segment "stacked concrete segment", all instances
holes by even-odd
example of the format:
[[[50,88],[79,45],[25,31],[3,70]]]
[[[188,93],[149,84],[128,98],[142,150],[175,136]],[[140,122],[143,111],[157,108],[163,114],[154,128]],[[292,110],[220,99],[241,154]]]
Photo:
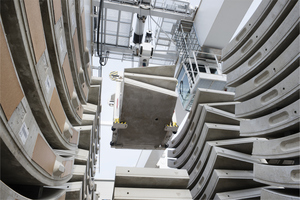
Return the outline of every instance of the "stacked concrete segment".
[[[297,157],[299,154],[300,148],[299,144],[300,140],[300,133],[296,133],[283,137],[282,137],[275,139],[257,142],[254,142],[254,147],[252,152],[252,156],[255,157],[262,157],[268,159],[279,159],[293,157]]]
[[[1,181],[0,182],[1,199],[12,199],[25,200],[29,200],[31,199],[24,196],[23,196],[18,193],[11,188],[9,187]],[[52,189],[45,188],[43,191],[43,193],[40,198],[41,199],[65,199],[66,193],[66,191],[62,189]]]
[[[41,8],[42,13],[43,25],[45,32],[45,37],[49,51],[51,66],[53,70],[54,76],[55,81],[58,88],[60,98],[65,111],[69,119],[71,119],[74,124],[81,124],[83,112],[83,108],[75,89],[73,78],[72,76],[66,43],[64,27],[64,18],[63,20],[61,1],[42,1]]]
[[[41,16],[39,2],[31,1],[27,1],[20,5],[19,2],[13,2],[9,5],[3,6],[5,10],[0,14],[10,12],[16,15],[13,17],[7,17],[2,14],[2,20],[14,63],[26,97],[34,116],[39,119],[37,122],[46,139],[53,147],[63,149],[76,149],[78,140],[75,144],[71,142],[71,136],[74,134],[78,135],[79,133],[75,130],[73,125],[69,121],[62,106],[54,78],[49,58],[49,55],[44,35],[42,18]],[[22,14],[26,14],[24,18],[24,23],[18,23],[19,21],[18,17],[23,17]],[[20,26],[14,26],[6,27],[11,24],[16,24]],[[35,8],[37,12],[31,12],[31,8]]]
[[[203,192],[203,194],[199,197],[193,198],[196,199],[210,199],[214,198],[216,193],[218,193],[226,191],[234,191],[247,188],[255,188],[259,186],[261,186],[262,185],[252,180],[253,178],[253,172],[250,170],[227,170],[215,169],[212,174],[206,188]]]
[[[74,160],[72,157],[61,157],[60,154],[56,153],[49,144],[38,124],[36,119],[31,109],[19,80],[16,70],[15,71],[16,66],[12,59],[10,50],[3,30],[2,21],[1,22],[1,43],[3,44],[1,50],[2,54],[1,59],[1,87],[1,161],[2,165],[1,168],[1,179],[4,183],[9,184],[17,183],[20,184],[29,184],[38,185],[47,184],[51,185],[62,184],[68,181],[71,177]]]
[[[89,66],[89,58],[85,34],[85,25],[83,1],[65,0],[67,1],[61,1],[62,10],[62,14],[64,22],[64,29],[66,41],[66,45],[69,53],[70,65],[71,69],[76,91],[81,93],[81,102],[83,107],[82,122],[74,128],[81,131],[78,147],[81,152],[85,152],[84,156],[80,159],[75,159],[75,168],[74,166],[75,173],[71,180],[74,185],[74,192],[77,193],[79,188],[79,182],[82,182],[82,199],[97,199],[98,194],[95,194],[96,188],[96,184],[94,184],[94,178],[96,171],[96,164],[98,159],[97,155],[100,147],[99,127],[101,107],[100,102],[102,78],[91,76],[91,69]],[[72,191],[70,191],[66,194],[70,193],[70,198],[72,198]],[[79,151],[75,152],[78,156]]]
[[[266,0],[262,2],[261,3],[252,16],[248,21],[247,25],[245,25],[234,39],[227,45],[222,49],[222,57],[223,59],[227,59],[229,57],[249,39],[251,35],[258,26],[262,23],[264,18],[268,15],[274,6],[276,2],[277,1],[268,0]]]
[[[241,122],[240,129],[241,136],[248,137],[256,136],[265,138],[265,140],[255,141],[253,145],[252,158],[267,159],[268,163],[254,163],[253,180],[268,185],[275,187],[281,187],[276,189],[266,188],[261,190],[261,199],[299,199],[299,192],[300,186],[299,173],[300,169],[299,160],[300,151],[299,144],[299,128],[300,122],[299,108],[300,104],[299,95],[299,24],[300,20],[299,9],[299,1],[276,1],[269,14],[265,16],[261,15],[261,19],[262,23],[254,29],[245,42],[244,46],[232,47],[235,45],[229,44],[223,51],[223,64],[225,73],[228,73],[228,86],[236,87],[235,101],[242,101],[236,107],[235,113],[237,117],[242,117],[246,119]],[[236,52],[228,56],[225,55],[230,51],[230,52]],[[257,10],[262,10],[263,2]],[[263,24],[269,24],[264,27]],[[254,16],[248,21],[250,22]]]
[[[202,175],[208,160],[213,147],[221,147],[228,150],[231,150],[238,153],[242,153],[246,155],[251,153],[252,145],[254,141],[259,140],[259,138],[239,138],[237,139],[221,140],[207,141],[203,149],[199,154],[195,165],[191,170],[189,173],[190,175],[190,180],[188,186],[188,188],[193,188],[200,180],[200,176]]]
[[[76,19],[76,14],[78,14],[76,9],[75,2],[74,0],[62,0],[61,3],[62,13],[63,17],[64,27],[66,46],[68,51],[68,58],[70,62],[70,65],[76,91],[77,91],[79,97],[82,102],[86,103],[87,98],[89,90],[87,81],[85,79],[84,70],[85,66],[82,65],[82,60],[80,54],[79,44],[79,40],[77,28],[79,26],[81,26],[81,24],[77,24]]]
[[[215,197],[213,198],[216,200],[223,200],[240,199],[258,199],[261,197],[262,189],[265,189],[265,187],[256,187],[258,188],[253,188],[241,190],[232,191],[228,192],[224,192],[216,193]],[[274,198],[269,198],[272,199]]]
[[[16,0],[1,2],[1,45],[1,94],[1,161],[1,189],[9,186],[11,191],[0,197],[10,198],[19,194],[29,198],[80,199],[97,199],[96,190],[94,179],[99,148],[99,124],[101,108],[100,102],[101,90],[101,78],[91,76],[89,65],[88,52],[86,47],[84,22],[83,1],[70,1],[32,0],[20,1]],[[76,28],[82,31],[76,35]]]
[[[168,151],[168,166],[174,168],[187,169],[190,177],[188,188],[191,192],[193,199],[209,199],[214,198],[217,193],[230,192],[243,189],[260,187],[264,185],[253,180],[253,163],[266,163],[265,159],[253,158],[251,156],[252,146],[254,141],[259,140],[258,138],[240,138],[240,125],[241,119],[236,118],[234,114],[234,110],[238,103],[232,101],[235,93],[202,89],[198,89],[192,107],[191,111],[185,123],[181,129],[178,136],[171,141],[170,147],[175,149]]]
[[[168,165],[171,167],[182,167],[187,161],[190,155],[196,155],[200,147],[202,142],[207,141],[214,140],[218,138],[217,134],[211,133],[214,131],[210,131],[219,125],[218,123],[237,125],[239,124],[239,121],[234,118],[233,114],[229,113],[204,105],[204,108],[199,119],[196,123],[195,128],[190,130],[188,134],[179,146],[174,150],[169,152],[168,156],[171,157],[178,158],[173,162],[169,159]],[[231,134],[221,133],[224,139],[227,138],[231,138],[238,137],[238,134]],[[199,105],[200,107],[203,105]],[[215,124],[208,124],[213,123]]]
[[[297,190],[275,189],[269,189],[265,188],[261,190],[261,199],[283,199],[298,200],[299,198],[299,194]]]
[[[235,52],[229,57],[223,56],[222,60],[226,58],[226,62],[222,65],[224,73],[228,73],[239,67],[243,63],[256,53],[261,46],[268,40],[273,33],[278,34],[274,32],[277,28],[283,21],[293,7],[296,2],[292,0],[290,1],[280,0],[275,2],[277,3],[272,7],[272,9],[268,11],[267,15],[263,15],[260,20],[261,22],[258,27],[251,27],[252,30],[244,33],[247,38],[246,42],[239,42],[244,45],[241,46],[237,45],[233,47],[232,52]],[[235,41],[240,37],[241,37],[241,33],[233,39],[233,41],[229,45]],[[227,54],[226,47],[222,53],[222,55]],[[260,7],[265,5],[261,4],[257,10],[261,10]],[[256,17],[254,14],[249,21]],[[248,64],[254,64],[257,62],[251,62]],[[256,57],[260,57],[260,55],[255,57],[254,61],[256,61]],[[248,23],[247,24],[243,28],[247,27]]]
[[[53,186],[49,189],[53,189],[63,190],[66,194],[65,200],[66,199],[84,199],[84,190],[83,185],[81,181],[77,181],[79,182],[69,182],[61,186]],[[48,189],[49,188],[45,187],[46,188]]]
[[[251,155],[234,151],[219,147],[213,147],[209,156],[209,158],[207,158],[207,162],[205,168],[202,172],[198,182],[196,184],[191,191],[192,195],[195,196],[204,195],[204,191],[203,188],[208,184],[208,180],[210,180],[214,169],[219,169],[242,170],[252,170],[253,168],[253,163],[260,163],[264,162],[259,159],[255,159],[251,158]],[[219,191],[215,191],[216,194]],[[213,198],[211,197],[206,197],[209,198]],[[238,188],[233,188],[236,189]]]
[[[284,107],[294,102],[294,100],[298,98],[300,88],[299,83],[299,76],[300,72],[299,68],[298,68],[285,78],[277,84],[262,93],[251,99],[244,101],[236,106],[236,116],[246,118],[252,118],[256,116],[261,116],[262,113],[265,113],[270,111],[277,107]]]
[[[146,199],[153,200],[174,199],[191,200],[192,198],[189,190],[186,189],[189,179],[189,177],[186,170],[169,169],[147,168],[125,167],[117,167],[116,169],[114,190],[113,199],[119,200],[124,199]]]
[[[253,55],[239,64],[238,68],[232,71],[228,75],[228,85],[232,86],[236,86],[252,77],[256,73],[261,71],[261,65],[267,65],[280,55],[281,50],[286,48],[297,36],[298,28],[299,21],[297,15],[291,13],[297,12],[295,7],[286,17],[278,27],[274,33],[265,40],[263,40],[264,43],[260,46],[256,45],[256,47],[259,47],[254,53]],[[251,53],[243,52],[237,56],[245,55],[249,55]],[[227,63],[227,59],[225,63],[223,64]]]
[[[208,104],[218,102],[225,102],[227,103],[223,106],[213,104],[210,106],[218,108],[221,110],[224,110],[229,112],[233,109],[234,111],[235,107],[234,103],[228,103],[234,100],[234,93],[220,91],[216,92],[213,90],[205,89],[201,89],[199,88],[196,93],[194,99],[191,109],[191,110],[185,122],[182,126],[180,133],[171,141],[170,146],[170,147],[174,148],[178,146],[185,137],[188,132],[189,127],[192,128],[195,124],[196,123],[199,116],[201,110],[197,110],[198,104]],[[195,118],[193,117],[196,116]]]
[[[236,101],[243,101],[254,97],[272,87],[298,67],[298,56],[299,52],[297,50],[299,46],[298,40],[296,39],[276,58],[270,64],[264,68],[257,74],[248,80],[241,84],[236,87],[236,91],[235,98]]]
[[[89,62],[90,56],[89,51],[87,47],[86,28],[84,5],[84,0],[76,0],[71,3],[75,3],[76,20],[77,26],[78,37],[79,51],[82,64],[87,84],[92,84],[92,81],[90,80],[92,75],[92,71]],[[90,95],[93,92],[89,92]]]

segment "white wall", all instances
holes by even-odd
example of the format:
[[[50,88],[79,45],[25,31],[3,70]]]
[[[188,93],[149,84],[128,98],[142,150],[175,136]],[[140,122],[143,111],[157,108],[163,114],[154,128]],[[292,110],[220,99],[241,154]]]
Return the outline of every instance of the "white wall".
[[[236,31],[233,36],[232,39],[235,37],[244,26],[253,14],[259,5],[262,1],[263,0],[253,0],[253,2],[249,8],[242,21],[236,30]]]
[[[253,0],[203,0],[197,12],[194,20],[194,24],[196,31],[197,36],[199,40],[201,46],[206,46],[221,49],[229,42],[245,15],[251,4]]]

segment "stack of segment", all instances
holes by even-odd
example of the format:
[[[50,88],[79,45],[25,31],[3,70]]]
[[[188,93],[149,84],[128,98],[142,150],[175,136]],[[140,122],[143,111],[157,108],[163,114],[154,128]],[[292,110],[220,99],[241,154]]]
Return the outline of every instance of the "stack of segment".
[[[172,118],[177,98],[175,91],[177,81],[174,77],[175,66],[161,66],[157,67],[137,68],[129,68],[125,70],[122,80],[117,85],[117,91],[115,95],[114,114],[114,123],[112,128],[113,132],[111,146],[115,148],[146,149],[165,149],[170,138],[177,129],[177,125],[172,123]]]
[[[175,149],[168,150],[168,167],[185,169],[188,171],[190,178],[188,185],[188,189],[190,189],[193,199],[208,199],[217,198],[218,195],[230,191],[232,191],[245,197],[255,197],[259,196],[260,187],[264,185],[253,180],[253,163],[265,163],[265,159],[255,159],[251,157],[252,146],[254,141],[259,140],[258,138],[240,138],[240,119],[236,118],[234,114],[234,109],[239,104],[233,101],[234,97],[234,93],[221,91],[202,89],[198,89],[190,113],[183,123],[178,136],[171,141],[170,147]],[[242,190],[252,188],[253,194],[249,196],[249,192],[242,193],[238,190]]]
[[[115,182],[113,197],[112,199],[118,200],[125,199],[135,200],[136,199],[162,200],[166,199],[191,200],[192,198],[189,190],[186,189],[189,179],[188,175],[186,170],[169,169],[147,168],[125,167],[116,167]]]
[[[10,198],[18,194],[25,198],[88,199],[96,199],[93,177],[95,173],[96,155],[99,149],[99,116],[101,109],[100,101],[101,89],[101,78],[91,76],[86,55],[84,34],[76,35],[76,28],[73,30],[72,45],[70,41],[70,28],[78,26],[83,30],[84,21],[76,25],[76,18],[83,16],[83,4],[78,1],[76,5],[74,1],[31,0],[17,1],[1,2],[1,95],[1,150],[1,189],[6,187],[10,188],[0,198]],[[97,88],[97,92],[89,94],[89,88]],[[84,44],[79,47],[78,43]],[[74,21],[70,16],[71,12]],[[69,48],[70,44],[73,49]]]
[[[277,0],[279,1],[262,1],[257,10],[239,34],[228,46],[223,49],[223,72],[227,74],[228,82],[228,86],[236,88],[235,101],[242,102],[236,106],[235,113],[236,117],[245,118],[241,123],[240,128],[241,136],[248,137],[262,137],[267,139],[265,140],[255,141],[253,146],[252,157],[260,159],[267,159],[268,163],[258,163],[254,164],[254,180],[261,183],[280,188],[274,189],[263,189],[261,192],[261,199],[293,199],[299,198],[300,181],[299,177],[300,171],[299,159],[300,151],[299,125],[300,117],[300,102],[299,98],[300,86],[299,76],[300,72],[299,65],[299,24],[300,20],[299,9],[299,1]]]

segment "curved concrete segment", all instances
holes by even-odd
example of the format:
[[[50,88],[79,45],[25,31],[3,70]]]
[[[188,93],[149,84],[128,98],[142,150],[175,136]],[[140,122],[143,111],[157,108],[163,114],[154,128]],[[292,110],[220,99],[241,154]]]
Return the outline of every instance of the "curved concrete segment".
[[[179,200],[192,200],[192,197],[188,189],[158,189],[138,188],[129,188],[115,187],[114,192],[113,199],[118,200],[138,200],[142,199],[153,200],[162,200],[166,199]]]
[[[299,121],[300,116],[299,114],[300,110],[299,106],[300,104],[300,100],[298,100],[293,103],[275,112],[265,116],[258,118],[250,120],[245,120],[241,121],[241,136],[256,136],[277,135],[281,135],[286,131],[293,131],[298,130],[300,122]]]
[[[41,4],[41,11],[46,42],[49,55],[49,59],[51,64],[56,85],[61,101],[67,116],[71,123],[79,125],[81,123],[82,107],[80,101],[74,88],[73,78],[71,72],[69,60],[67,54],[67,50],[65,38],[64,28],[64,24],[61,9],[61,4],[57,4],[57,7],[53,8],[52,1],[42,1]],[[54,21],[54,14],[57,14]]]
[[[202,149],[207,140],[208,141],[226,139],[231,139],[239,137],[239,126],[229,125],[219,124],[205,123],[202,128],[201,133],[199,130],[200,136],[198,136],[198,138],[196,133],[194,133],[193,137],[187,148],[184,152],[177,160],[173,161],[169,160],[168,162],[168,166],[174,168],[182,168],[189,169],[190,166],[186,166],[188,162],[193,165],[191,161],[196,161],[199,155],[201,155]]]
[[[223,170],[216,169],[213,173],[207,186],[205,190],[201,196],[193,196],[193,199],[212,199],[215,195],[217,193],[228,191],[244,189],[249,188],[259,187],[263,185],[259,183],[254,181],[253,180],[253,175],[252,171],[238,170]]]
[[[211,107],[219,109],[230,113],[235,114],[235,109],[236,105],[240,103],[241,102],[222,102],[220,103],[208,103],[207,105]]]
[[[11,199],[26,200],[30,200],[30,198],[28,198],[18,193],[9,187],[4,183],[1,180],[0,183],[0,199]]]
[[[198,133],[198,134],[196,134],[193,142],[191,143],[195,143],[196,139],[196,136],[200,133],[198,132],[201,131],[202,127],[201,123],[199,124],[198,124],[201,120],[202,113],[204,105],[198,105],[196,113],[194,116],[192,123],[188,131],[185,135],[185,136],[181,142],[174,151],[172,149],[168,151],[168,157],[175,158],[177,158],[182,155],[186,147],[190,141],[192,136],[195,134],[194,132]],[[173,141],[179,141],[175,138],[171,143],[171,145]],[[197,132],[196,131],[197,129]]]
[[[300,68],[298,68],[276,85],[259,95],[253,98],[236,105],[235,115],[240,118],[250,118],[259,117],[263,115],[266,115],[272,112],[275,107],[283,107],[293,102],[299,98],[300,86],[299,73],[300,75]]]
[[[253,170],[253,164],[256,163],[268,163],[263,159],[256,159],[251,157],[251,155],[246,154],[234,151],[228,150],[224,148],[217,147],[213,147],[210,155],[204,170],[200,177],[199,176],[199,180],[191,191],[193,197],[196,196],[200,196],[203,192],[207,185],[206,183],[207,183],[211,176],[214,169],[220,169],[241,170]]]
[[[148,188],[155,188],[182,189],[186,189],[189,179],[188,174],[186,170],[170,169],[143,168],[131,167],[117,167],[115,175],[115,187],[124,187],[141,188],[139,187]]]
[[[173,148],[177,147],[181,142],[185,136],[188,128],[190,127],[191,122],[194,118],[195,114],[198,114],[198,110],[199,104],[204,104],[228,102],[233,102],[234,98],[234,93],[230,92],[221,91],[206,89],[198,88],[197,90],[194,98],[192,107],[187,120],[181,129],[181,131],[176,138],[172,140],[170,147]],[[230,112],[230,109],[225,107],[225,108],[220,105],[219,109],[224,110]]]
[[[286,200],[298,200],[300,199],[299,194],[299,190],[295,189],[296,190],[290,189],[272,189],[264,188],[266,189],[262,189],[261,194],[261,200],[277,199]]]
[[[253,14],[246,24],[240,31],[235,38],[231,40],[229,44],[222,49],[222,60],[225,60],[239,49],[246,41],[246,40],[250,38],[252,33],[255,31],[265,18],[272,9],[276,2],[277,1],[268,0],[264,0],[263,2],[262,0],[258,7]]]
[[[1,60],[0,69],[2,72],[0,80],[1,89],[0,100],[1,107],[0,111],[1,147],[1,180],[11,184],[26,184],[41,185],[46,184],[50,185],[66,183],[71,177],[73,163],[73,159],[69,157],[64,158],[55,153],[44,136],[44,133],[38,124],[39,119],[33,114],[32,109],[24,93],[24,86],[20,84],[19,78],[15,69],[15,63],[12,59],[1,21],[0,25],[1,55]],[[65,144],[68,143],[75,147],[77,146],[79,132],[75,130],[63,121],[65,126],[67,125],[65,132],[61,133],[65,138]],[[71,136],[78,137],[73,141]],[[55,133],[52,133],[52,137],[56,137]],[[41,57],[46,54],[42,52]],[[29,95],[30,99],[34,98]],[[61,135],[57,136],[62,139]]]
[[[84,1],[82,0],[76,0],[78,1],[74,1],[75,7],[76,18],[78,37],[78,42],[79,46],[78,47],[80,54],[81,61],[83,70],[84,70],[85,78],[88,85],[91,80],[91,73],[89,63],[89,49],[87,48],[88,42],[87,44],[86,29],[85,15],[84,6]]]
[[[64,26],[66,45],[68,52],[67,56],[70,63],[70,66],[74,82],[75,88],[81,103],[86,104],[88,96],[89,90],[89,84],[86,79],[86,74],[88,73],[83,65],[82,58],[80,54],[79,43],[78,37],[79,38],[78,32],[79,26],[77,25],[76,16],[75,1],[62,0],[61,3]]]
[[[191,110],[194,110],[197,106],[199,104],[220,103],[223,102],[233,102],[235,93],[231,92],[215,90],[208,89],[198,88],[196,92]]]
[[[194,145],[198,140],[198,138],[200,134],[204,123],[220,123],[230,125],[239,125],[240,121],[236,118],[235,118],[234,114],[230,113],[214,108],[210,107],[206,105],[203,105],[203,108],[198,122],[196,123],[195,124],[193,129],[188,132],[184,139],[176,149],[168,152],[168,156],[171,157],[177,157],[181,156],[188,146],[189,145],[191,145],[191,150],[193,149]],[[192,143],[189,142],[192,141]]]
[[[290,158],[299,156],[300,152],[300,133],[296,133],[288,136],[275,139],[271,139],[267,141],[255,141],[253,145],[253,150],[252,155],[255,157],[263,158],[268,159],[275,159]]]
[[[241,199],[262,199],[261,196],[262,190],[266,187],[260,187],[256,188],[252,188],[248,189],[240,190],[231,191],[218,193],[214,196],[214,200],[224,200]],[[270,200],[275,198],[267,198],[270,199]]]
[[[286,18],[273,34],[268,39],[257,51],[243,63],[239,65],[239,67],[233,71],[227,74],[227,82],[229,87],[234,87],[248,80],[261,71],[261,69],[266,67],[284,51],[294,40],[299,34],[299,25],[300,21],[299,16],[299,3],[297,3]]]
[[[194,166],[190,163],[188,170],[190,177],[188,188],[191,189],[194,187],[199,178],[203,172],[207,163],[207,161],[211,152],[211,148],[215,146],[226,148],[226,149],[244,153],[247,154],[251,154],[253,143],[254,141],[259,140],[265,140],[267,139],[259,138],[238,138],[240,139],[221,140],[206,142],[202,152],[199,152],[199,158],[194,161],[195,162]]]
[[[84,186],[83,182],[79,181],[77,182],[69,182],[59,186],[54,186],[50,187],[46,186],[43,188],[52,188],[61,189],[66,191],[66,194],[65,199],[76,200],[80,200],[84,199],[83,194],[86,194],[82,191],[84,190]]]
[[[0,199],[12,199],[25,200],[29,200],[33,198],[28,198],[24,196],[29,196],[27,195],[34,197],[34,195],[32,194],[28,194],[28,191],[26,195],[22,195],[15,191],[11,188],[1,181],[0,182]],[[40,191],[43,191],[37,196],[40,196],[36,199],[43,199],[52,200],[65,199],[66,197],[66,191],[63,189],[45,188],[44,188]],[[25,188],[24,189],[25,191]]]
[[[187,135],[192,134],[195,128],[195,124],[197,124],[197,122],[201,114],[203,106],[199,104],[196,110],[192,110],[188,116],[188,117],[184,124],[183,123],[183,128],[181,128],[181,130],[178,134],[170,143],[170,148],[174,148],[179,146],[186,137]],[[167,153],[169,154],[167,155],[173,155],[171,154]]]
[[[235,94],[235,101],[243,101],[254,97],[258,95],[279,82],[281,80],[297,68],[299,67],[299,57],[300,55],[298,51],[299,47],[299,35],[275,60],[268,66],[259,73],[253,77],[249,80],[236,87]]]
[[[0,110],[1,122],[1,160],[1,179],[7,183],[14,184],[49,185],[53,185],[62,184],[70,180],[72,173],[72,169],[74,161],[74,157],[62,157],[55,153],[47,142],[33,117],[29,107],[24,98],[8,122],[5,121],[4,113]],[[21,107],[26,111],[26,116],[20,114]],[[10,173],[12,169],[15,173]]]
[[[259,164],[254,164],[254,176],[253,178],[255,181],[270,185],[283,187],[288,188],[299,188],[300,180],[299,178],[300,174],[300,165],[282,166],[269,165]]]
[[[101,89],[100,91],[101,80],[92,78],[91,87],[96,88],[93,94],[88,93],[90,87],[90,75],[88,60],[88,51],[81,44],[83,40],[80,31],[82,21],[78,17],[84,16],[83,7],[78,15],[75,7],[82,1],[66,0],[33,0],[24,1],[9,1],[1,2],[0,34],[1,58],[0,96],[1,162],[1,180],[26,196],[25,191],[30,194],[35,189],[38,197],[29,198],[54,199],[95,199],[93,177],[95,173],[97,158],[95,154],[99,149],[99,115],[101,108],[100,101]],[[62,187],[66,182],[72,179],[81,179],[79,192],[77,197],[66,195],[66,189],[71,186]],[[81,125],[82,112],[86,112],[85,123],[92,125],[88,128],[80,127],[86,135],[80,135],[80,130],[76,130],[72,125]],[[10,189],[0,193],[0,199],[23,199],[15,193],[9,197],[1,196]],[[86,103],[87,94],[95,106],[88,105],[83,109],[82,104]],[[79,139],[83,139],[79,144],[87,150],[78,149]],[[84,170],[78,169],[78,165],[84,166]],[[1,183],[1,191],[5,187]],[[89,114],[93,116],[93,120],[88,116]],[[72,177],[73,169],[76,174]],[[64,29],[68,27],[68,32]]]
[[[268,139],[253,142],[252,157],[255,158],[268,159],[268,164],[264,164],[254,163],[254,175],[253,180],[274,188],[279,187],[283,187],[280,189],[263,189],[261,194],[261,199],[299,199],[299,188],[300,182],[299,175],[300,169],[299,165],[300,143],[299,127],[300,125],[300,103],[299,94],[300,90],[299,73],[299,60],[300,56],[299,49],[299,35],[300,19],[299,10],[300,6],[299,1],[293,1],[280,0],[276,1],[261,1],[260,5],[248,22],[239,33],[226,48],[223,49],[223,72],[227,73],[228,87],[236,87],[235,101],[241,101],[241,103],[236,105],[235,110],[236,117],[247,119],[241,121],[240,126],[240,136],[245,137],[267,137]],[[207,169],[204,164],[200,162],[201,172],[201,177],[194,179],[193,174],[190,174],[191,180],[198,180],[194,182],[188,186],[196,187],[204,176]],[[216,195],[214,199],[237,199],[234,195],[240,195],[238,198],[243,198],[241,193],[232,192],[234,193],[229,194],[225,193],[221,196]],[[211,158],[211,154],[203,152],[201,156],[202,162],[206,162],[204,155]],[[208,197],[203,195],[194,198],[199,199]],[[248,27],[256,26],[251,31]],[[257,198],[259,198],[260,194],[256,191]],[[260,21],[257,26],[255,20]],[[206,182],[204,177],[202,182]]]
[[[23,89],[26,96],[32,112],[40,128],[48,142],[53,148],[68,149],[75,149],[77,145],[70,142],[70,137],[72,136],[72,132],[75,131],[66,116],[57,91],[50,63],[45,41],[40,9],[40,3],[33,1],[28,1],[24,2],[24,6],[20,7],[19,3],[10,1],[1,2],[6,11],[17,17],[7,18],[3,16],[3,25],[6,32],[7,40],[10,47],[14,47],[11,55],[17,71]],[[19,23],[19,19],[21,19],[24,15],[26,19]],[[34,56],[31,56],[28,52],[34,52]],[[37,12],[27,12],[31,9]],[[11,23],[16,24],[16,26],[11,27]]]
[[[235,69],[241,64],[247,60],[250,56],[258,50],[261,46],[274,32],[277,28],[282,22],[289,12],[292,9],[296,2],[292,0],[288,1],[284,0],[278,0],[272,9],[269,13],[264,20],[252,35],[242,47],[223,63],[223,73],[228,73]]]

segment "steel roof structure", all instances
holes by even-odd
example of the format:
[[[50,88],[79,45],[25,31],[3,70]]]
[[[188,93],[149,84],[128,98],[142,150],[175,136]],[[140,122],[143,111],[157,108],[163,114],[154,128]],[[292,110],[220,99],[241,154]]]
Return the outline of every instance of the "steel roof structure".
[[[103,5],[103,13],[99,29],[100,29],[103,24],[102,35],[102,41],[98,42],[102,44],[102,52],[110,59],[124,60],[136,62],[140,58],[133,56],[133,37],[135,17],[137,14],[147,16],[145,29],[144,31],[151,29],[153,36],[152,42],[154,49],[152,58],[150,61],[151,64],[161,65],[174,64],[178,57],[178,53],[176,50],[176,46],[172,38],[181,19],[192,20],[195,13],[195,9],[191,9],[189,1],[171,0],[155,0],[150,2],[130,0],[123,1],[117,0],[112,1],[104,0]],[[91,30],[92,36],[91,45],[92,55],[97,56],[97,27],[99,7],[99,0],[92,0],[91,7],[92,16]],[[100,40],[101,38],[101,30],[100,32]]]

